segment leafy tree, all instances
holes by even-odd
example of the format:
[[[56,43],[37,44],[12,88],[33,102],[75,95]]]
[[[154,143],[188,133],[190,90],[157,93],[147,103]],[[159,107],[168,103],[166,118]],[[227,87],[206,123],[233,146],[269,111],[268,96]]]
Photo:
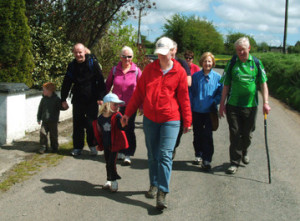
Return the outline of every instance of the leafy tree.
[[[289,46],[288,48],[288,52],[291,53],[298,53],[299,55],[300,51],[300,41],[297,41],[295,45],[296,46]]]
[[[130,15],[136,16],[136,10],[141,7],[147,8],[152,7],[154,3],[151,3],[151,0],[50,0],[27,0],[28,17],[35,15],[35,19],[30,23],[41,26],[44,23],[51,23],[54,29],[65,26],[64,30],[67,38],[72,42],[80,42],[92,49],[105,34],[109,27],[110,22],[117,18],[117,14],[122,8]]]
[[[231,55],[236,53],[235,51],[234,44],[236,41],[237,40],[242,37],[248,37],[250,42],[251,48],[251,52],[256,52],[257,50],[257,44],[253,37],[250,36],[239,32],[236,33],[228,34],[225,42],[225,53]]]
[[[35,63],[35,67],[32,75],[33,77],[34,83],[33,87],[37,88],[41,88],[42,84],[49,81],[55,83],[57,88],[59,89],[62,83],[62,79],[65,73],[67,65],[73,58],[72,50],[72,46],[71,42],[65,40],[64,34],[61,28],[54,30],[50,23],[44,23],[41,27],[33,26],[31,28],[31,34],[33,46],[33,54]]]
[[[262,42],[258,44],[257,51],[264,52],[270,51],[269,50],[269,46],[266,42]]]
[[[213,53],[222,53],[224,48],[222,35],[218,32],[211,22],[208,22],[207,20],[194,16],[187,17],[179,14],[175,14],[171,19],[167,19],[167,23],[164,25],[164,29],[165,35],[169,37],[175,41],[178,45],[178,52],[180,53],[186,50],[192,50],[196,54],[200,55],[205,52],[209,51]]]
[[[33,58],[30,50],[31,48],[30,36],[29,33],[30,31],[25,14],[25,4],[24,0],[1,0],[0,5],[0,27],[1,25],[0,33],[0,63],[0,81],[5,82],[21,82],[26,84],[30,87],[32,83],[31,73],[34,67]]]

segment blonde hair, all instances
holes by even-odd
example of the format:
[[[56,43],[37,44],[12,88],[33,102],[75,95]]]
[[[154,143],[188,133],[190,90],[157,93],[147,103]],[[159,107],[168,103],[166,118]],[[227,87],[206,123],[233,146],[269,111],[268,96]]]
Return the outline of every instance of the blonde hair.
[[[204,61],[207,57],[211,57],[212,59],[213,65],[211,66],[215,67],[215,60],[214,55],[210,52],[207,52],[203,53],[199,61],[200,66],[203,67],[203,63]]]
[[[100,107],[99,111],[99,115],[103,114],[104,113],[115,113],[111,108],[110,106],[111,102],[105,102],[107,103],[103,103]]]

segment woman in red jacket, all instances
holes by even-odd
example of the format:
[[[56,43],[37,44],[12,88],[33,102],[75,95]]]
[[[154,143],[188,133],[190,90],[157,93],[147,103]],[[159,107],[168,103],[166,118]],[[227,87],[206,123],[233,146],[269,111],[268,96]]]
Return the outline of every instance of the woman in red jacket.
[[[167,37],[163,37],[157,41],[155,53],[158,54],[158,59],[152,63],[146,66],[126,109],[125,114],[122,119],[125,125],[128,121],[128,119],[143,103],[144,116],[143,123],[147,149],[148,151],[148,157],[150,184],[150,188],[146,195],[149,198],[154,198],[157,194],[157,200],[156,207],[161,210],[167,207],[165,196],[169,191],[169,185],[172,167],[172,155],[180,125],[180,110],[182,113],[184,128],[184,134],[190,130],[192,120],[187,82],[187,76],[185,71],[177,61],[171,58],[170,50],[173,48],[173,41]]]

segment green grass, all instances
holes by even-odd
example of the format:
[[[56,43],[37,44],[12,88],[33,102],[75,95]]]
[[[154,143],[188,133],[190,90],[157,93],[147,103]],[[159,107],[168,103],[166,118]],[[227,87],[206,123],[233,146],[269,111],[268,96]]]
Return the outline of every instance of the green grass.
[[[73,146],[72,142],[60,145],[58,154],[47,153],[45,154],[34,154],[26,158],[25,161],[21,162],[15,166],[10,170],[4,174],[3,179],[0,183],[0,191],[4,192],[10,189],[14,184],[23,182],[24,181],[28,179],[35,174],[43,169],[50,167],[56,166],[64,156],[69,155],[70,151],[71,150]]]

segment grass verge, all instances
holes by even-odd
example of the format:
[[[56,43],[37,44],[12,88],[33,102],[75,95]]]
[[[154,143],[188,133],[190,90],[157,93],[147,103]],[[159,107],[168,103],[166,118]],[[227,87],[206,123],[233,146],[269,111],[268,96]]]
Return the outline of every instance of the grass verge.
[[[10,189],[14,184],[23,182],[24,181],[28,179],[35,174],[45,168],[49,167],[56,166],[64,156],[69,155],[70,151],[71,150],[73,146],[72,142],[69,143],[61,144],[59,148],[59,150],[57,154],[52,153],[40,154],[34,154],[29,156],[23,161],[14,166],[14,167],[3,175],[3,180],[1,180],[0,185],[0,192],[4,192]]]

